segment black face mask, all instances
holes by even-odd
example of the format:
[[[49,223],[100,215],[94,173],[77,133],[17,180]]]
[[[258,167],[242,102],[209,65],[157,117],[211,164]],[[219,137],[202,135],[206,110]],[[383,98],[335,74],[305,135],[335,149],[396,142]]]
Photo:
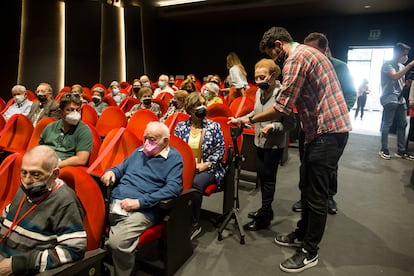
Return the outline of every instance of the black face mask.
[[[31,201],[35,202],[39,200],[45,194],[49,191],[49,188],[47,186],[46,181],[42,181],[29,185],[27,185],[27,188],[22,182],[21,187],[21,188],[23,191]]]
[[[276,57],[275,60],[274,60],[277,65],[282,69],[284,65],[285,61],[287,58],[288,57],[285,51],[282,49]]]
[[[37,97],[40,103],[45,103],[47,100],[47,95],[39,94],[38,93]]]
[[[175,84],[173,80],[172,82],[168,82],[169,85],[172,86]]]
[[[139,92],[140,88],[138,87],[133,87],[133,91],[135,94]]]
[[[257,85],[260,89],[264,90],[268,90],[270,88],[270,84],[269,84],[268,80],[263,80],[265,81],[258,82]]]
[[[95,104],[96,106],[99,102],[100,104],[101,99],[97,97],[92,97],[92,100]]]
[[[200,119],[203,119],[207,114],[207,107],[205,105],[201,105],[201,106],[196,107],[194,111],[195,116]]]
[[[150,106],[152,101],[151,100],[150,98],[145,98],[147,99],[143,99],[142,102],[145,106]]]

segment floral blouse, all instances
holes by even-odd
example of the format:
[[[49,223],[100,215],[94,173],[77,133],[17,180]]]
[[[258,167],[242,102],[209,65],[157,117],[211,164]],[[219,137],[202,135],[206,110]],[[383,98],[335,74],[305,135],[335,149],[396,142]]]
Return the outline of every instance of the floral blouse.
[[[202,143],[202,154],[204,162],[211,162],[212,165],[208,172],[215,175],[216,183],[219,184],[221,180],[224,176],[225,171],[222,163],[224,152],[224,147],[225,147],[223,134],[221,128],[219,124],[211,120],[203,119],[202,128],[206,129],[204,137]],[[178,123],[175,129],[175,135],[183,139],[187,144],[189,139],[190,133],[190,119]]]

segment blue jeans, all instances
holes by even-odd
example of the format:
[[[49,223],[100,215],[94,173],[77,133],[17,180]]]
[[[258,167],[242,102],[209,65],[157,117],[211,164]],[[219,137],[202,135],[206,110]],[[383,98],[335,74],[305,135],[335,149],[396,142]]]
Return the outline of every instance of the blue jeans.
[[[216,183],[216,180],[214,175],[209,173],[206,171],[203,172],[195,174],[192,187],[197,191],[194,196],[193,201],[193,205],[192,224],[194,225],[198,224],[199,220],[202,203],[202,199],[203,195],[205,189],[209,184]]]
[[[318,251],[318,245],[322,238],[326,224],[328,203],[329,186],[332,180],[332,176],[336,173],[338,162],[343,152],[348,140],[348,133],[333,133],[329,134],[323,134],[318,136],[312,141],[305,145],[303,160],[301,167],[300,187],[301,195],[302,209],[301,220],[297,223],[298,228],[295,231],[296,236],[303,241],[303,246],[310,254],[315,255]]]
[[[397,148],[398,152],[405,152],[406,149],[405,144],[405,132],[407,124],[407,118],[406,120],[407,113],[405,104],[390,103],[383,106],[383,111],[381,127],[381,150],[388,150],[388,138],[389,130],[394,120],[395,120],[396,124],[397,144]]]

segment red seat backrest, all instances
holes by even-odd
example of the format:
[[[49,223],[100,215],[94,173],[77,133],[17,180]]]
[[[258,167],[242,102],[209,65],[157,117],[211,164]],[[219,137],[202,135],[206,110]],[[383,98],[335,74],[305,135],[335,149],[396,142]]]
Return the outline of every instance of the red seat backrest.
[[[139,139],[132,132],[127,129],[123,128],[117,128],[112,130],[107,134],[100,147],[98,156],[95,162],[88,167],[88,172],[100,176],[106,170],[121,163],[125,159],[138,147],[142,145],[143,141]],[[120,134],[119,138],[115,142],[114,140],[117,136],[117,134]],[[109,147],[109,151],[105,149]],[[102,156],[103,155],[106,151],[106,155]]]
[[[144,109],[140,109],[142,110],[137,110],[132,116],[128,122],[127,127],[127,129],[131,131],[133,133],[142,141],[144,140],[143,135],[145,130],[148,123],[152,121],[159,121],[159,119],[155,114],[155,113],[150,110]]]
[[[170,134],[174,134],[177,123],[183,121],[187,120],[191,117],[187,114],[182,112],[176,112],[168,117],[164,122],[169,128],[170,132]]]
[[[183,190],[186,190],[191,188],[192,187],[195,170],[196,167],[195,158],[192,151],[190,147],[185,141],[178,137],[173,135],[171,135],[169,145],[179,151],[182,157],[183,161],[183,175],[182,177],[183,181],[182,186],[183,184]]]
[[[31,136],[27,146],[26,150],[30,150],[32,148],[38,145],[40,138],[40,136],[45,127],[49,124],[57,120],[51,117],[43,117],[42,119],[38,121],[38,122],[34,128]]]
[[[0,133],[1,137],[0,138],[0,149],[8,151],[25,151],[32,134],[33,130],[33,125],[31,121],[24,115],[20,114],[14,114],[8,121]]]
[[[236,118],[239,117],[243,116],[253,111],[254,107],[254,100],[251,99],[251,97],[242,96],[235,99],[231,102],[229,107],[232,112]]]
[[[215,103],[207,106],[207,118],[212,118],[222,116],[230,117],[233,116],[233,112],[231,110],[227,105],[219,103]]]
[[[113,98],[112,96],[106,95],[105,95],[102,100],[104,102],[108,104],[108,106],[116,106],[116,107],[118,106],[116,102]]]
[[[83,122],[90,124],[95,127],[98,120],[99,117],[96,111],[91,105],[87,104],[83,104],[81,108],[81,112],[82,116],[81,118]]]
[[[126,113],[127,112],[136,104],[138,104],[141,102],[137,99],[132,97],[126,97],[120,102],[119,106],[122,111]]]
[[[86,250],[89,251],[98,248],[103,232],[103,228],[105,219],[105,209],[104,200],[100,188],[90,175],[83,169],[78,167],[65,167],[60,170],[60,178],[70,187],[74,190],[82,205],[85,212],[85,216],[83,220],[83,224],[87,235],[87,245]]]
[[[125,116],[125,114],[119,107],[115,106],[108,106],[108,107],[104,109],[96,124],[96,128],[100,136],[104,137],[105,136],[106,136],[108,132],[115,128],[124,127],[127,125],[127,120]]]
[[[5,207],[11,202],[15,195],[21,183],[21,179],[20,172],[22,161],[22,153],[14,153],[9,155],[4,159],[0,165],[0,212],[2,212]]]
[[[100,147],[102,142],[101,138],[98,132],[94,126],[90,124],[86,123],[85,123],[89,128],[91,130],[92,136],[92,149],[89,158],[88,162],[88,166],[89,166],[95,161],[99,154]]]
[[[168,108],[168,104],[166,103],[162,100],[155,98],[157,99],[152,99],[152,102],[157,103],[160,107],[161,113],[160,117],[161,117],[167,112]]]

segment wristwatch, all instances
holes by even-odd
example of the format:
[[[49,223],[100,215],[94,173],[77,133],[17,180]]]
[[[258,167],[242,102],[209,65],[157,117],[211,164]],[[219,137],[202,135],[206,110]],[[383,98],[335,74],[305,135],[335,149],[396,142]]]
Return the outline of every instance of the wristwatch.
[[[254,124],[253,118],[254,116],[255,115],[249,117],[249,122],[252,124]]]

